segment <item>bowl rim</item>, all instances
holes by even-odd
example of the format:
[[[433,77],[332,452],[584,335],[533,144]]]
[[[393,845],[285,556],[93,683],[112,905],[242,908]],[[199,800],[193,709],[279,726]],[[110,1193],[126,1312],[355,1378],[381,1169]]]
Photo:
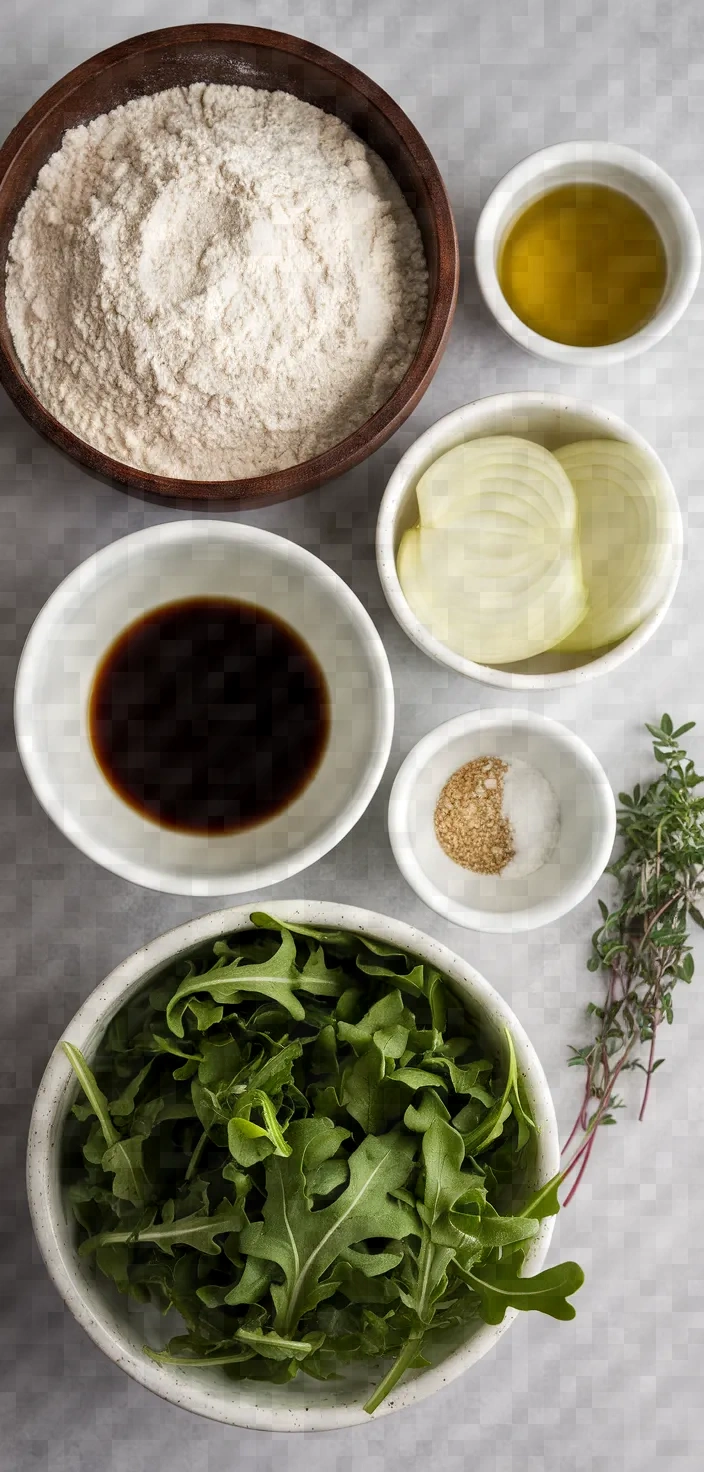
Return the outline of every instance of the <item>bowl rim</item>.
[[[194,897],[234,894],[273,885],[307,868],[334,848],[359,821],[376,791],[388,762],[394,727],[394,685],[388,658],[377,628],[361,600],[333,569],[305,547],[270,531],[242,523],[206,519],[159,523],[110,542],[73,569],[51,594],[35,618],[20,656],[15,683],[14,718],[17,746],[24,771],[37,799],[59,830],[85,854],[110,872],[148,889]],[[143,547],[158,551],[172,544],[213,539],[255,545],[300,568],[304,576],[312,577],[344,611],[359,636],[378,704],[373,740],[360,783],[344,807],[317,836],[290,855],[239,874],[187,877],[167,869],[138,863],[90,836],[68,805],[61,800],[33,747],[34,703],[31,697],[37,662],[50,631],[60,623],[65,610],[82,597],[127,556]]]
[[[256,902],[219,911],[188,921],[142,946],[122,962],[93,990],[64,1030],[49,1059],[36,1096],[29,1131],[27,1155],[27,1189],[34,1233],[47,1271],[64,1302],[96,1345],[141,1385],[181,1407],[226,1423],[266,1431],[332,1430],[369,1421],[361,1405],[296,1409],[263,1405],[255,1410],[237,1412],[236,1403],[210,1405],[206,1389],[134,1352],[99,1320],[83,1293],[74,1266],[75,1252],[65,1247],[60,1226],[52,1210],[52,1129],[73,1084],[72,1069],[60,1046],[65,1038],[81,1048],[100,1023],[106,1024],[122,1002],[159,967],[200,942],[247,927]],[[533,1108],[539,1133],[538,1184],[549,1181],[559,1168],[560,1153],[556,1113],[545,1073],[527,1033],[505,1000],[470,963],[422,931],[402,921],[352,905],[312,900],[285,900],[269,905],[278,918],[294,923],[343,927],[403,946],[444,971],[462,993],[499,1023],[510,1027],[521,1072],[530,1076]],[[455,1349],[445,1360],[402,1385],[375,1414],[384,1416],[417,1402],[454,1380],[493,1347],[518,1314],[510,1309],[499,1326],[482,1325],[472,1340]],[[556,1218],[546,1216],[525,1260],[533,1273],[540,1270],[550,1244]]]
[[[189,43],[257,45],[290,54],[294,59],[312,62],[352,88],[388,120],[425,180],[431,204],[429,212],[438,244],[437,282],[429,298],[427,317],[412,364],[389,399],[353,433],[322,454],[288,469],[250,478],[190,481],[151,473],[121,462],[86,443],[46,410],[27,381],[19,363],[0,339],[0,382],[19,410],[33,427],[86,469],[149,495],[189,501],[211,500],[236,503],[236,509],[262,506],[300,495],[353,468],[386,442],[417,405],[437,371],[451,328],[459,288],[459,244],[449,197],[439,169],[424,139],[406,114],[385,90],[355,66],[318,45],[287,33],[260,27],[216,22],[205,22],[159,29],[131,37],[88,58],[50,87],[18,121],[0,150],[0,185],[19,153],[44,118],[61,107],[67,97],[89,79],[136,54]],[[5,313],[3,285],[0,313]]]
[[[396,776],[389,800],[387,821],[390,841],[396,862],[406,881],[426,904],[447,920],[464,928],[498,934],[524,933],[555,922],[576,907],[594,888],[609,861],[616,834],[616,806],[613,791],[603,768],[592,749],[573,731],[553,718],[524,709],[501,707],[463,713],[436,727],[418,742],[407,755]],[[564,885],[553,898],[542,900],[521,910],[501,913],[467,905],[446,895],[429,877],[418,861],[408,823],[412,793],[427,762],[458,736],[502,727],[508,726],[541,734],[554,744],[568,750],[588,774],[595,794],[597,811],[594,827],[601,830],[596,853],[588,872],[581,881]]]
[[[578,685],[615,670],[649,641],[667,615],[678,585],[683,561],[684,532],[680,506],[672,481],[660,457],[643,435],[615,413],[574,397],[528,390],[491,395],[466,403],[444,415],[419,435],[402,455],[388,481],[379,508],[376,535],[377,568],[384,593],[393,614],[410,639],[435,662],[479,683],[513,691],[549,690]],[[662,597],[652,613],[618,644],[586,663],[553,673],[522,673],[479,664],[455,653],[433,636],[413,613],[404,596],[397,573],[394,537],[397,516],[418,473],[417,464],[429,442],[446,438],[449,442],[456,431],[472,427],[475,421],[496,411],[531,409],[582,415],[607,437],[623,440],[643,450],[657,465],[669,503],[673,527],[672,566]],[[437,445],[437,455],[443,453],[443,446]]]
[[[663,168],[640,151],[624,145],[595,141],[572,141],[551,145],[525,157],[509,170],[493,189],[480,213],[474,240],[474,264],[483,300],[504,333],[532,355],[566,365],[602,367],[635,357],[656,344],[671,330],[687,308],[699,279],[702,253],[700,236],[694,212],[681,188]],[[622,341],[598,347],[580,347],[547,339],[526,325],[510,306],[500,286],[496,266],[497,235],[510,200],[534,179],[549,185],[549,171],[563,164],[575,164],[575,171],[588,162],[617,168],[634,178],[645,181],[658,196],[677,234],[683,261],[681,278],[668,300],[663,300],[646,326]]]

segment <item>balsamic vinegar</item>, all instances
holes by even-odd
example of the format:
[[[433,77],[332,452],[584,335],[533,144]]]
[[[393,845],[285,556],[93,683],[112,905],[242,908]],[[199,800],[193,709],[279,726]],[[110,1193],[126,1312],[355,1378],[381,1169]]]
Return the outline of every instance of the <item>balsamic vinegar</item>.
[[[89,703],[89,728],[95,757],[110,785],[131,808],[165,827],[191,834],[220,835],[246,830],[277,815],[303,791],[317,771],[326,747],[330,725],[328,688],[323,673],[313,653],[295,631],[274,615],[250,604],[224,598],[197,597],[156,608],[127,627],[108,650],[96,674]]]

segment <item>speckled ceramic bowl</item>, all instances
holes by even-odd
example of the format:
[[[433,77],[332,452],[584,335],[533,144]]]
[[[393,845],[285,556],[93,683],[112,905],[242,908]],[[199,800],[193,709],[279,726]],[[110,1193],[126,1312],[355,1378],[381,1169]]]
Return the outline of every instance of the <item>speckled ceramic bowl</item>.
[[[525,391],[490,396],[456,408],[432,425],[406,450],[391,475],[380,505],[376,538],[377,562],[381,585],[394,616],[413,642],[435,662],[479,682],[517,692],[532,690],[551,691],[560,687],[580,685],[600,675],[609,674],[642,649],[661,624],[674,597],[682,565],[683,545],[682,518],[675,490],[663,463],[643,436],[616,415],[593,404],[554,394]],[[649,459],[653,474],[659,481],[667,509],[671,554],[669,574],[657,605],[632,632],[608,648],[587,653],[550,650],[514,664],[488,665],[469,660],[440,642],[418,619],[405,598],[397,573],[397,556],[403,533],[419,521],[416,486],[429,465],[455,446],[484,436],[511,435],[525,438],[554,451],[578,440],[611,439],[635,446]]]
[[[449,921],[472,929],[507,934],[535,929],[554,922],[575,907],[591,892],[609,862],[616,831],[616,810],[614,796],[605,773],[594,753],[575,733],[557,721],[531,711],[503,708],[465,712],[429,732],[409,753],[396,775],[389,803],[388,828],[394,856],[406,880],[425,903]],[[527,762],[548,780],[558,801],[560,817],[559,835],[545,862],[533,872],[518,878],[476,874],[453,862],[442,849],[435,833],[434,812],[441,792],[450,775],[467,762],[484,755]]]
[[[655,345],[674,327],[686,309],[697,285],[701,266],[701,245],[696,219],[688,201],[674,180],[655,162],[634,149],[613,143],[581,140],[554,144],[523,159],[498,183],[483,207],[475,237],[475,269],[484,301],[505,333],[532,355],[572,367],[604,369],[638,355]],[[498,263],[508,228],[530,204],[550,190],[572,183],[602,184],[630,197],[651,217],[662,239],[667,259],[667,277],[663,296],[649,321],[638,331],[624,339],[597,347],[581,347],[547,339],[527,326],[511,308],[500,286]]]
[[[332,1430],[366,1421],[363,1404],[376,1380],[363,1365],[353,1366],[338,1380],[324,1383],[302,1376],[285,1386],[229,1381],[216,1372],[156,1364],[143,1354],[144,1339],[172,1333],[160,1318],[146,1324],[144,1312],[120,1296],[106,1279],[95,1276],[89,1265],[78,1257],[74,1224],[60,1181],[60,1144],[66,1118],[77,1092],[69,1062],[57,1043],[35,1099],[28,1146],[28,1192],[35,1233],[50,1276],[76,1319],[105,1354],[141,1384],[178,1406],[228,1424],[271,1431]],[[352,906],[313,901],[288,901],[275,904],[277,918],[319,926],[343,927],[401,946],[439,968],[479,1021],[488,1047],[497,1047],[502,1028],[510,1028],[525,1092],[538,1128],[534,1167],[535,1185],[548,1181],[559,1168],[557,1122],[545,1075],[529,1039],[509,1007],[471,965],[423,933],[399,921]],[[205,941],[248,928],[253,904],[200,917],[142,947],[113,971],[86,1000],[63,1036],[81,1048],[91,1062],[108,1023],[125,1002],[169,962]],[[471,1367],[492,1348],[516,1316],[510,1309],[499,1327],[478,1323],[449,1335],[435,1363],[408,1376],[375,1415],[385,1415],[423,1399]],[[554,1218],[546,1218],[525,1259],[529,1276],[540,1269],[548,1250]]]
[[[345,582],[319,558],[287,538],[244,524],[205,519],[172,521],[154,525],[107,544],[70,573],[48,599],[30,631],[18,667],[15,695],[15,730],[20,757],[35,794],[59,829],[93,860],[132,883],[189,897],[239,894],[256,891],[289,878],[329,852],[361,818],[381,781],[391,746],[394,716],[393,681],[383,643],[366,609]],[[329,691],[330,732],[321,762],[295,798],[271,818],[244,830],[208,836],[171,830],[129,806],[111,786],[95,756],[87,714],[97,669],[116,638],[138,618],[165,604],[206,596],[243,600],[285,621],[314,653]]]

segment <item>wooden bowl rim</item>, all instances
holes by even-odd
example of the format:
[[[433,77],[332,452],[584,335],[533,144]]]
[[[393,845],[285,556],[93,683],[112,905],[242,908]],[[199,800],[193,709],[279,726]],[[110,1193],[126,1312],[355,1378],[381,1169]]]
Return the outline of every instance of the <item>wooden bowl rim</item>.
[[[297,496],[351,469],[378,449],[408,417],[427,388],[439,364],[452,324],[459,287],[459,247],[451,206],[438,166],[418,130],[391,96],[355,66],[312,42],[267,28],[216,22],[168,27],[133,36],[98,53],[78,65],[46,91],[21,118],[0,149],[0,184],[36,128],[86,80],[100,74],[133,55],[185,43],[232,42],[264,46],[313,63],[349,85],[377,108],[395,130],[427,184],[438,247],[437,280],[423,331],[412,363],[391,397],[353,433],[319,456],[287,469],[245,479],[193,481],[158,475],[118,461],[78,437],[45,409],[0,340],[0,382],[28,421],[67,454],[92,471],[153,495],[181,500],[233,500],[242,505],[258,506]],[[0,309],[5,317],[4,281]]]

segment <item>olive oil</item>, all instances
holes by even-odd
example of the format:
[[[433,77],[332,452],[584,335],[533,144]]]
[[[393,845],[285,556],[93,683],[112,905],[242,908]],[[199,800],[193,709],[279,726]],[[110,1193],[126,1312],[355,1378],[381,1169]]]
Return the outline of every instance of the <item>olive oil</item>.
[[[650,216],[630,197],[605,185],[576,182],[553,189],[529,205],[510,225],[500,250],[498,272],[501,289],[512,310],[531,329],[549,340],[580,347],[597,347],[622,341],[637,332],[652,318],[662,298],[666,283],[667,263],[663,242]]]

